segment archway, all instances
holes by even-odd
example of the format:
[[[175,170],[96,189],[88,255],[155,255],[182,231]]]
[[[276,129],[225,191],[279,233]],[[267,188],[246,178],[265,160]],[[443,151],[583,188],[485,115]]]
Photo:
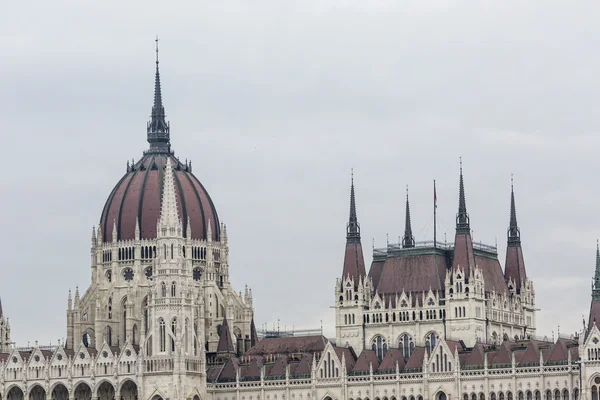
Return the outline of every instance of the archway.
[[[98,387],[97,394],[97,399],[100,400],[113,400],[115,396],[115,390],[113,386],[113,385],[106,381],[105,381]]]
[[[129,380],[128,380],[121,386],[120,391],[120,399],[125,400],[136,400],[138,396],[138,390],[137,386],[133,381]]]
[[[152,400],[162,400],[164,399],[160,396],[158,395],[154,395],[156,396],[152,397]]]
[[[66,387],[62,384],[60,384],[60,383],[56,385],[52,391],[52,399],[59,400],[68,400],[69,398],[68,391]],[[90,395],[91,397],[91,392]]]
[[[447,400],[447,395],[442,391],[440,391],[436,397],[437,400]]]
[[[44,389],[40,386],[36,385],[30,390],[29,395],[29,400],[46,400],[46,393]]]
[[[193,400],[200,400],[200,397],[197,395],[196,394],[193,398]]]
[[[91,400],[92,396],[92,392],[90,387],[84,382],[82,382],[75,386],[74,397],[80,400]]]
[[[8,400],[24,400],[24,394],[22,390],[18,387],[17,386],[13,386],[8,392],[6,398]]]

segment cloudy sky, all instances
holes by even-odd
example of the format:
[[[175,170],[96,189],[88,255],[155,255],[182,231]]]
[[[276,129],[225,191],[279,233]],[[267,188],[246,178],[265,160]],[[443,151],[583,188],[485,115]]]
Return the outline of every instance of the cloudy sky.
[[[342,267],[349,196],[350,170],[354,167],[359,219],[369,264],[373,237],[376,247],[403,234],[405,186],[409,185],[413,226],[417,240],[432,239],[432,180],[437,179],[439,236],[452,238],[458,198],[458,159],[463,158],[468,209],[475,240],[498,245],[503,264],[509,215],[510,175],[514,174],[518,217],[528,272],[536,286],[539,333],[572,332],[582,327],[582,315],[588,313],[597,239],[600,235],[599,194],[600,110],[600,6],[597,2],[513,1],[263,1],[114,1],[92,2],[58,0],[5,2],[0,20],[0,113],[4,171],[0,176],[0,241],[2,245],[0,292],[5,313],[10,317],[14,338],[21,346],[39,339],[41,345],[65,337],[67,293],[78,285],[83,292],[90,281],[90,237],[110,190],[125,172],[126,160],[138,159],[146,147],[145,129],[152,103],[155,35],[161,36],[161,69],[164,102],[172,129],[172,144],[178,156],[194,160],[194,172],[210,193],[230,236],[231,278],[236,288],[253,287],[257,324],[281,322],[281,326],[319,327],[322,320],[326,334],[333,334],[333,287]]]

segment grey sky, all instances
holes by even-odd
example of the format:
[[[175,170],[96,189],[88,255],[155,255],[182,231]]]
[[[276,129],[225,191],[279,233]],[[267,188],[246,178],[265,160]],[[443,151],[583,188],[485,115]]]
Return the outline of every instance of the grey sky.
[[[403,232],[405,185],[409,185],[413,226],[417,240],[432,239],[432,180],[437,179],[439,235],[452,241],[458,196],[458,157],[463,156],[467,202],[475,241],[498,244],[503,265],[509,212],[510,174],[514,172],[517,209],[528,275],[535,281],[539,334],[580,330],[582,315],[588,313],[597,238],[600,234],[598,169],[600,89],[600,6],[597,2],[513,1],[495,2],[351,1],[120,1],[86,2],[56,0],[5,2],[0,20],[0,114],[5,170],[0,176],[0,240],[3,245],[0,279],[0,295],[18,344],[38,340],[44,344],[66,335],[65,313],[68,288],[85,290],[90,280],[89,251],[92,226],[97,225],[105,199],[125,170],[126,160],[138,159],[145,148],[145,126],[152,104],[154,35],[161,36],[161,71],[164,100],[176,155],[193,160],[195,175],[204,183],[229,231],[232,284],[241,291],[246,282],[253,288],[257,323],[317,327],[322,319],[327,334],[333,334],[333,286],[342,268],[349,195],[350,169],[354,167],[358,209],[367,263],[371,263],[371,238],[384,247],[387,233],[394,239]]]

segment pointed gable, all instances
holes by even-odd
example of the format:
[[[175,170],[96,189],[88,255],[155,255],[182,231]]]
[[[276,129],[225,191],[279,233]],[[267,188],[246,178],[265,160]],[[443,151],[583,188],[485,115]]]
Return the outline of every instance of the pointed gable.
[[[334,351],[335,351],[337,356],[341,363],[343,357],[346,367],[346,372],[349,372],[353,370],[356,362],[356,355],[352,347],[341,347],[333,346]]]
[[[250,332],[250,344],[251,348],[255,346],[258,342],[258,337],[255,325],[254,318],[251,319]]]
[[[505,340],[499,347],[498,350],[493,358],[488,356],[488,362],[490,362],[490,365],[499,366],[504,366],[512,364],[511,356],[511,352],[508,344]]]
[[[461,361],[462,367],[466,369],[473,369],[482,368],[484,364],[484,350],[482,344],[477,344],[471,349],[470,353],[467,353]]]
[[[269,378],[273,378],[284,377],[286,374],[287,357],[283,356],[279,356],[274,362],[267,370],[265,375]]]

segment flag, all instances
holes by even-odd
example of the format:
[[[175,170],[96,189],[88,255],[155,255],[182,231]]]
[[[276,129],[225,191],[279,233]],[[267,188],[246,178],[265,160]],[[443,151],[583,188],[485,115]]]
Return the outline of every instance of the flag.
[[[437,208],[437,195],[436,191],[435,180],[434,181],[434,207]]]

